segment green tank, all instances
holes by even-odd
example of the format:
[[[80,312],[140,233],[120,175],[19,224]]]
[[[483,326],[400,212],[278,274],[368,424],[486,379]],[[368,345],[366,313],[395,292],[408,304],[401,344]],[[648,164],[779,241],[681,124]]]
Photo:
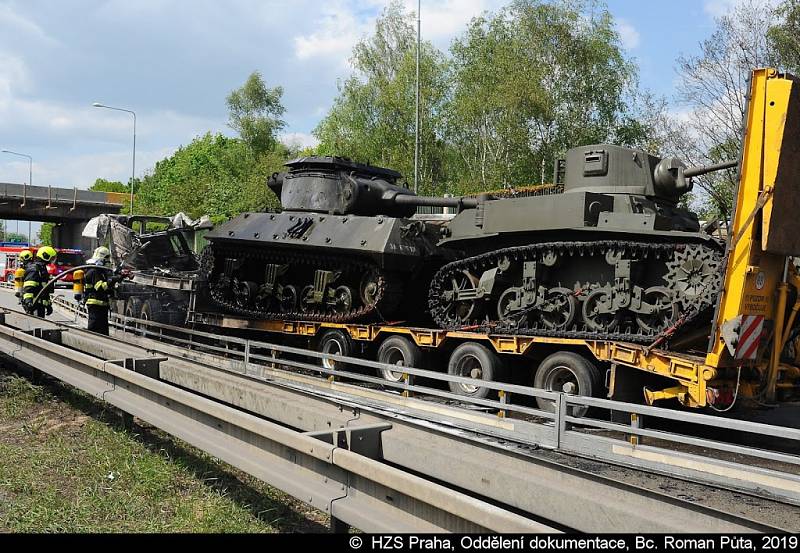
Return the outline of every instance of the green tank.
[[[392,170],[334,157],[306,157],[287,163],[288,171],[271,176],[267,184],[281,200],[281,212],[244,213],[216,227],[204,237],[211,243],[203,253],[202,263],[212,301],[227,311],[260,318],[336,322],[406,319],[425,314],[428,284],[434,272],[449,259],[436,244],[441,238],[442,218],[414,216],[418,205],[475,206],[475,199],[422,198],[399,184],[401,174]]]
[[[555,174],[563,192],[543,197],[493,199],[479,196],[476,205],[462,210],[448,223],[438,247],[456,252],[458,259],[438,269],[429,286],[429,311],[437,325],[448,329],[479,327],[499,332],[570,337],[647,341],[683,319],[706,312],[713,304],[719,289],[723,244],[701,230],[697,215],[679,206],[679,198],[691,190],[693,176],[736,166],[736,162],[690,168],[675,158],[659,158],[639,150],[604,144],[573,148],[556,165]]]

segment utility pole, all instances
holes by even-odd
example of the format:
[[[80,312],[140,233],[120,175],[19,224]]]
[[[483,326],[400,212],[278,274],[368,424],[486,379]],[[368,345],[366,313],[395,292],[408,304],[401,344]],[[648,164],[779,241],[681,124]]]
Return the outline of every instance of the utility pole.
[[[418,193],[419,171],[419,149],[420,143],[419,138],[420,116],[420,56],[421,34],[421,0],[418,0],[417,19],[417,34],[416,57],[416,97],[415,120],[415,139],[414,162],[414,192]]]

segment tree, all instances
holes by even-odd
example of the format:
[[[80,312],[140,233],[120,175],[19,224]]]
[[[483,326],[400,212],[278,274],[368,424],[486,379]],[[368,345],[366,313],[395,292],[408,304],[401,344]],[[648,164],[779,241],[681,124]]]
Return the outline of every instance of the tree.
[[[118,181],[111,181],[101,178],[97,178],[93,184],[89,188],[90,191],[107,192],[126,193],[130,193],[130,186]]]
[[[746,0],[735,6],[731,12],[715,20],[716,28],[710,37],[701,43],[700,55],[682,56],[678,59],[679,82],[679,98],[692,109],[684,138],[675,145],[677,153],[690,164],[699,165],[737,159],[741,143],[742,123],[746,110],[747,81],[754,67],[775,66],[779,59],[766,34],[775,14],[767,4],[756,0]],[[733,194],[736,186],[734,169],[710,174],[696,179],[702,191],[700,211],[702,216],[729,219],[733,206]]]
[[[37,238],[39,244],[52,244],[52,237],[53,229],[56,225],[53,223],[42,223],[42,224],[38,233]]]
[[[778,67],[796,74],[800,71],[800,26],[800,0],[784,0],[774,11],[774,23],[767,32],[767,37],[769,45],[778,61]]]
[[[231,92],[226,100],[229,111],[229,126],[235,130],[256,155],[264,154],[274,149],[277,142],[277,134],[285,125],[284,121],[280,119],[285,110],[281,102],[283,87],[267,88],[260,73],[256,70],[248,78],[242,87]]]
[[[313,132],[320,141],[316,151],[323,155],[338,155],[393,168],[403,173],[408,181],[413,180],[415,137],[416,38],[412,23],[414,15],[405,11],[401,2],[395,0],[383,12],[376,24],[374,33],[355,45],[351,61],[356,73],[339,85],[339,93],[330,111]],[[420,50],[420,144],[420,190],[429,193],[446,191],[442,183],[447,175],[445,146],[442,135],[443,112],[449,88],[448,65],[443,55],[426,41]]]
[[[636,88],[636,67],[623,56],[610,14],[591,2],[546,2],[535,0],[518,0],[495,14],[473,19],[466,32],[453,43],[454,85],[453,99],[448,112],[448,135],[459,158],[461,178],[476,181],[479,188],[546,182],[550,179],[554,158],[572,146],[623,137],[628,142],[640,141],[643,128],[626,115],[625,95]]]
[[[280,170],[285,159],[285,149],[278,147],[258,157],[242,140],[208,133],[179,149],[172,155],[157,163],[152,173],[145,176],[137,197],[139,209],[149,214],[170,215],[182,211],[195,218],[207,213],[215,221],[225,220],[244,211],[262,209],[276,205],[276,200],[266,186],[266,179],[272,172]]]

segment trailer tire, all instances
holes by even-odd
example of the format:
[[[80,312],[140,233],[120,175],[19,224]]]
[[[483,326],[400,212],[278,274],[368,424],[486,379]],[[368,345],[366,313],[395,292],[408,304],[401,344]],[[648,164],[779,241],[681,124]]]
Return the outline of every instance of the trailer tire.
[[[137,297],[129,297],[125,303],[124,314],[126,317],[136,319],[140,318],[141,313],[142,303],[141,299]]]
[[[452,376],[459,376],[475,378],[490,381],[497,381],[503,370],[503,363],[497,354],[481,344],[473,342],[467,342],[458,346],[451,355],[448,364],[448,374]],[[488,397],[493,390],[486,387],[479,387],[449,381],[448,385],[451,391],[460,395],[481,399]]]
[[[317,351],[321,353],[325,353],[344,356],[351,356],[354,350],[352,341],[349,335],[344,331],[337,329],[332,329],[326,331],[321,334],[317,342]],[[321,358],[317,360],[325,369],[336,369],[340,370],[346,368],[346,364],[331,359]]]
[[[153,298],[149,298],[141,305],[141,314],[140,318],[144,320],[160,323],[163,323],[165,318],[161,308],[161,304]]]
[[[395,335],[387,337],[381,344],[377,352],[377,362],[406,367],[420,368],[423,358],[423,353],[421,349],[409,339],[402,336]],[[388,381],[393,382],[398,382],[402,381],[402,371],[394,371],[386,369],[378,369],[378,375]]]
[[[541,362],[534,376],[534,387],[546,390],[590,397],[596,396],[602,387],[602,377],[597,367],[590,361],[577,353],[561,351],[550,355]],[[538,407],[544,411],[555,412],[555,401],[536,397]],[[573,416],[584,416],[589,409],[585,407],[574,408]]]

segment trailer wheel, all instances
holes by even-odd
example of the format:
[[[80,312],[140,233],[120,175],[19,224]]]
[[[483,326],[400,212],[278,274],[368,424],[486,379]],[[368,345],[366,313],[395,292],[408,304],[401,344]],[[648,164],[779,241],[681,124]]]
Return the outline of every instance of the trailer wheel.
[[[141,299],[137,297],[129,297],[125,303],[124,315],[129,318],[133,318],[135,319],[140,318],[142,303]]]
[[[161,308],[161,304],[153,298],[149,298],[141,305],[141,314],[140,318],[144,320],[160,323],[164,322],[164,314]]]
[[[536,371],[534,378],[534,387],[551,391],[591,397],[597,394],[600,390],[602,381],[600,372],[594,364],[587,359],[576,353],[563,351],[552,354],[543,360]],[[540,409],[550,412],[555,412],[555,405],[554,401],[536,397],[537,404]],[[573,416],[584,416],[588,410],[585,406],[573,410]]]
[[[351,356],[353,352],[353,345],[350,336],[342,330],[335,329],[325,331],[318,340],[318,344],[317,348],[320,353],[325,353],[343,356]],[[346,367],[344,363],[327,358],[322,358],[320,361],[322,366],[327,369],[342,369]]]
[[[491,381],[496,381],[503,369],[503,364],[500,358],[493,352],[484,346],[474,342],[469,342],[459,345],[451,354],[448,365],[448,375],[467,377]],[[452,392],[462,395],[480,399],[488,397],[492,390],[488,388],[453,382],[448,382],[449,387]]]
[[[377,360],[382,363],[399,366],[417,368],[421,367],[423,355],[422,350],[408,338],[401,336],[396,335],[386,338],[381,344],[377,353]],[[378,375],[390,382],[398,382],[402,380],[402,371],[394,371],[386,369],[378,369]]]

